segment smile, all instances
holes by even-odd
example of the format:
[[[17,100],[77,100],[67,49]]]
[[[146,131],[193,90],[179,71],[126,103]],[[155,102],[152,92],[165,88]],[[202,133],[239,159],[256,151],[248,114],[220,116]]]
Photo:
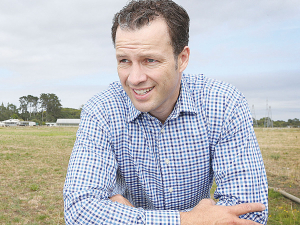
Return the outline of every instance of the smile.
[[[144,95],[151,91],[154,87],[151,88],[140,90],[133,89],[134,92],[139,95]]]

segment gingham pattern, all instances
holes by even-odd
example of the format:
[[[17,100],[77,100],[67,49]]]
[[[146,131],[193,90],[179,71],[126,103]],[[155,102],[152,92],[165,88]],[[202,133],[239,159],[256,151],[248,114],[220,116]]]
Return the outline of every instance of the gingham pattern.
[[[82,111],[81,122],[70,161],[64,189],[65,213],[66,224],[180,224],[179,211],[186,211],[192,209],[202,198],[208,198],[214,175],[218,187],[215,193],[215,198],[220,198],[219,205],[233,205],[246,202],[261,202],[267,206],[267,183],[265,171],[260,151],[253,130],[251,117],[246,100],[234,87],[222,82],[206,78],[202,75],[183,75],[180,96],[173,111],[163,125],[148,113],[141,113],[135,109],[119,82],[112,83],[109,89],[94,97],[87,103]],[[263,212],[259,212],[241,216],[241,217],[265,224],[267,219],[267,209]],[[133,204],[135,208],[112,202],[107,198],[116,194],[121,194]]]

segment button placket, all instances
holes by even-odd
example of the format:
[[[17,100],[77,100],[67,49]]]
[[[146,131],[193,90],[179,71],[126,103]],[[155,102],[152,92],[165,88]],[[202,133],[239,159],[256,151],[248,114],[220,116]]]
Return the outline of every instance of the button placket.
[[[160,129],[159,134],[159,145],[161,161],[162,174],[164,182],[163,184],[164,186],[164,190],[165,200],[164,204],[170,205],[169,204],[170,200],[174,194],[174,186],[173,186],[170,171],[172,170],[171,165],[171,161],[168,155],[171,153],[167,152],[171,150],[166,146],[169,141],[169,135],[166,131],[166,127],[165,126]]]

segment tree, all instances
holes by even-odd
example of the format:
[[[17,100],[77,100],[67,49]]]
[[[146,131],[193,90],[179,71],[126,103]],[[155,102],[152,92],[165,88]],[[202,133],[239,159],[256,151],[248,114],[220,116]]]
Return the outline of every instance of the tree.
[[[7,109],[10,113],[10,115],[17,114],[18,114],[18,108],[13,104],[9,104],[8,102]]]
[[[28,96],[23,96],[19,98],[20,105],[19,109],[21,113],[21,117],[25,120],[31,119],[32,115],[33,112],[34,114],[38,111],[37,106],[38,108],[38,102],[39,98],[31,95],[26,95]]]
[[[13,104],[8,103],[6,108],[3,103],[2,103],[0,107],[0,121],[6,120],[12,118],[16,119],[17,117],[18,119],[18,108]]]
[[[76,119],[80,119],[81,110],[80,109],[66,108],[62,108],[61,111],[61,118]]]
[[[0,107],[0,121],[6,120],[7,118],[5,116],[6,111],[6,107],[4,106],[3,101]]]
[[[56,95],[52,93],[47,93],[49,94],[42,93],[40,96],[40,100],[42,111],[46,110],[46,121],[50,121],[55,122],[60,116],[62,106],[59,99]]]
[[[44,93],[43,92],[40,96],[40,101],[42,112],[42,122],[43,120],[44,111],[48,112],[47,111],[47,108],[49,100],[48,97],[48,95]]]
[[[37,111],[38,102],[39,98],[31,95],[28,95],[27,98],[27,103],[28,101],[27,109],[29,106],[29,113],[31,118],[31,114],[34,113],[34,116]]]
[[[287,126],[294,127],[299,127],[300,126],[300,122],[299,119],[295,118],[293,119],[289,119],[287,123],[289,125]]]
[[[282,120],[276,120],[278,121],[274,121],[273,126],[276,127],[286,127],[287,126],[287,122],[286,122]]]
[[[21,114],[28,114],[28,98],[27,96],[23,96],[19,98],[20,106],[19,108],[21,112]]]

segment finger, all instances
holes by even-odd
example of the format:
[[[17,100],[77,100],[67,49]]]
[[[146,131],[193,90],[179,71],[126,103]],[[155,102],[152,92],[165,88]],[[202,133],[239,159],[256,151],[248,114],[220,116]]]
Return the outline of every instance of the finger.
[[[237,215],[241,215],[252,212],[256,212],[265,210],[265,206],[263,204],[259,203],[246,203],[237,205],[233,206],[230,206],[230,209],[233,214]]]
[[[117,201],[118,201],[123,198],[123,196],[119,194],[109,197],[110,200],[114,202]]]
[[[118,195],[115,195],[109,198],[111,201],[121,203],[121,204],[129,206],[134,207],[129,201],[130,200],[128,200],[121,195],[120,194],[116,194]]]

